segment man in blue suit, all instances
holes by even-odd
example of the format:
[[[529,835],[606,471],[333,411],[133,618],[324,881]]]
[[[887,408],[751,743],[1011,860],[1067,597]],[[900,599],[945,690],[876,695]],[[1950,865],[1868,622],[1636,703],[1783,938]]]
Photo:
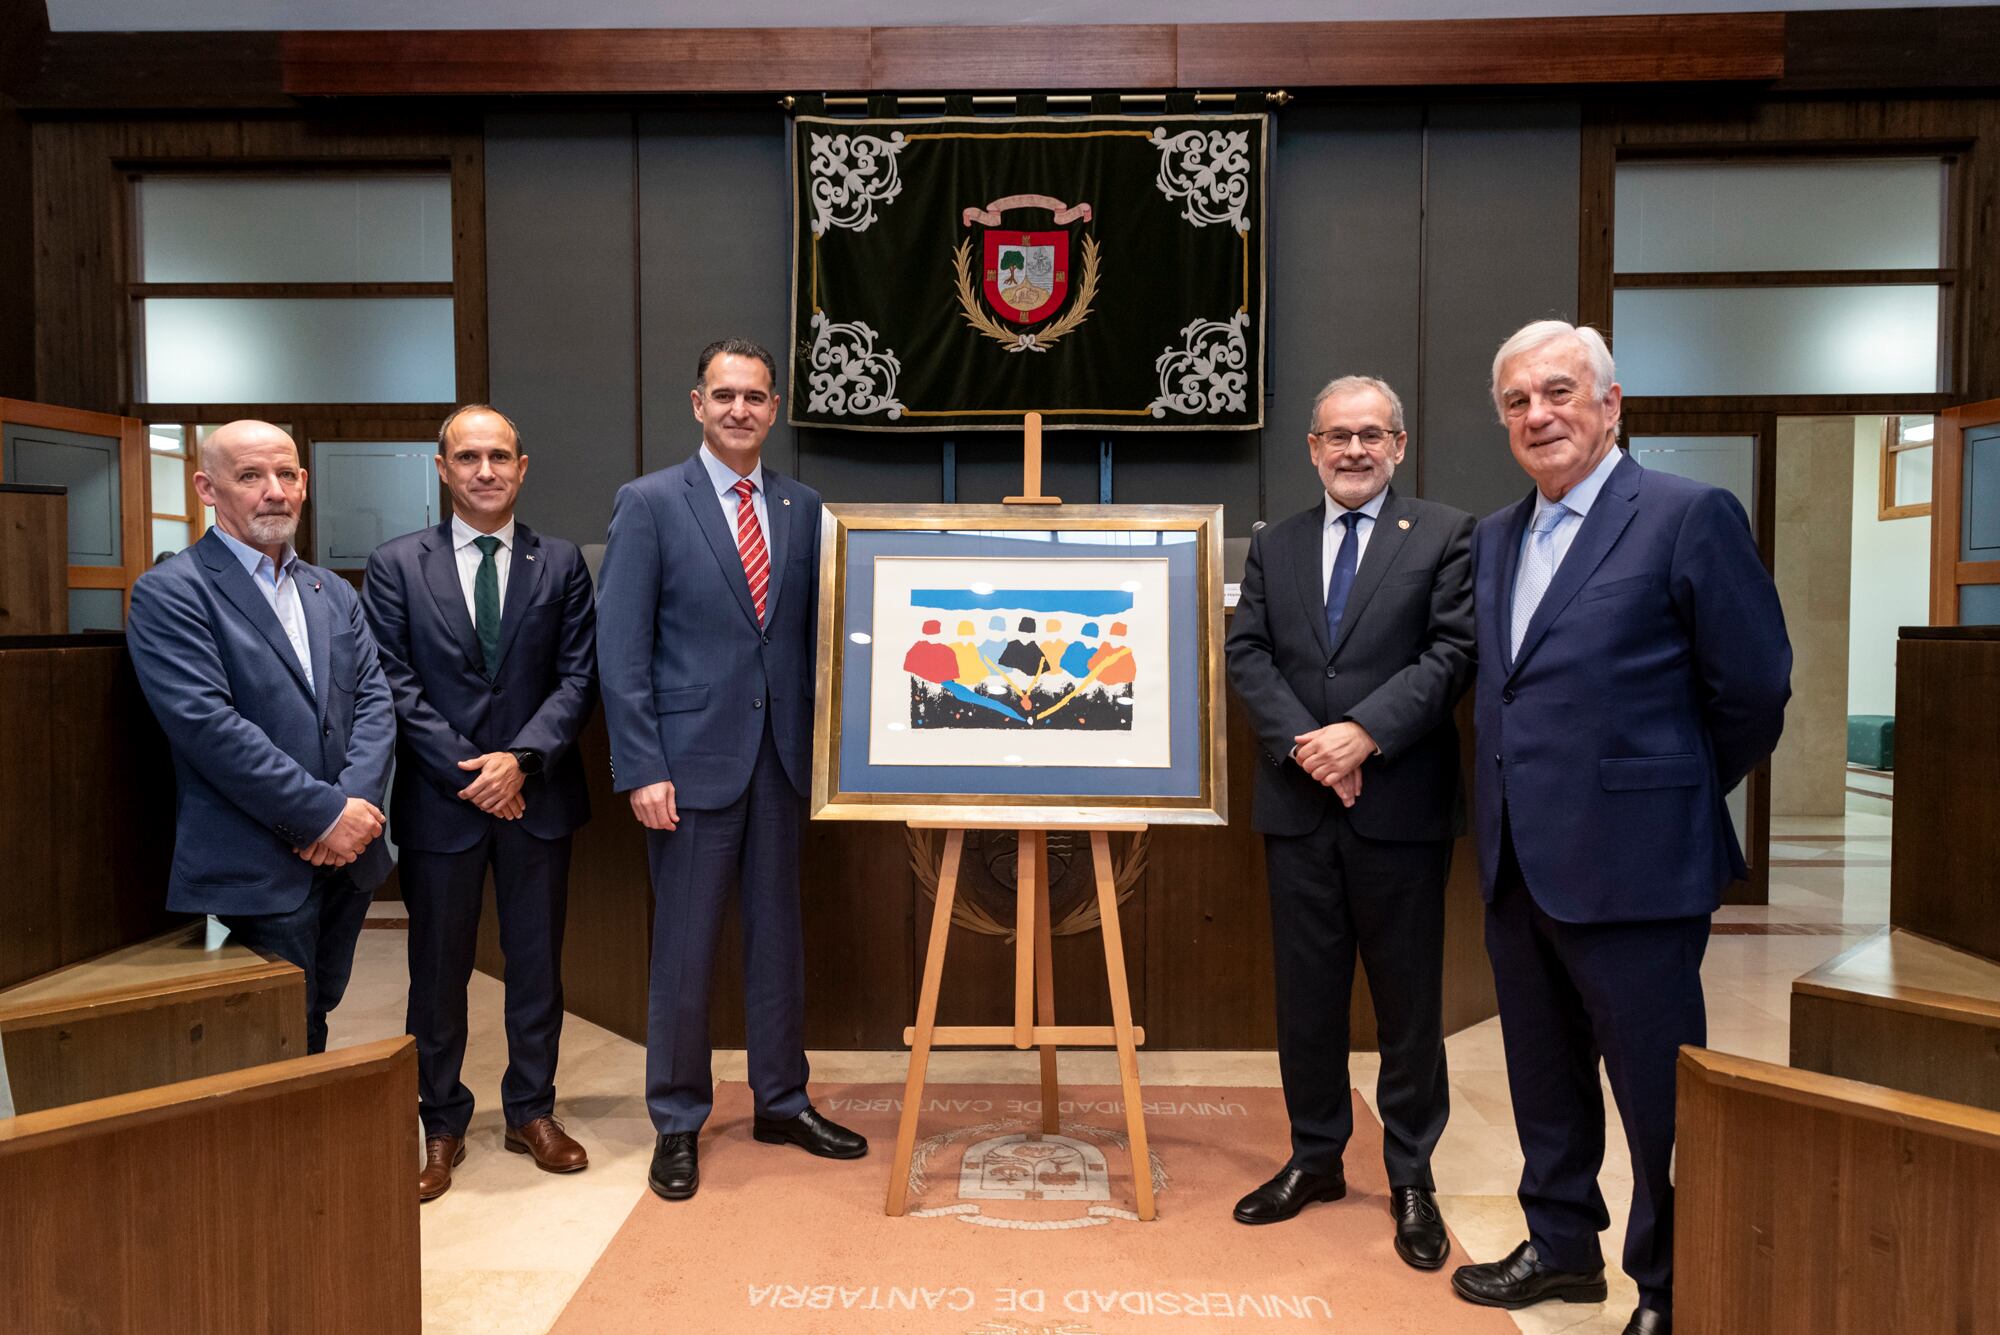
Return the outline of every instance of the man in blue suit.
[[[809,781],[818,603],[820,500],[815,491],[761,466],[761,446],[778,412],[775,360],[757,344],[730,338],[702,351],[690,400],[704,440],[693,458],[625,484],[616,498],[602,570],[598,655],[616,791],[627,793],[635,816],[646,827],[655,900],[648,1015],[647,1107],[658,1136],[648,1182],[661,1197],[685,1200],[698,1186],[698,1133],[713,1103],[708,1007],[714,948],[732,884],[740,895],[754,1138],[844,1160],[866,1154],[866,1139],[820,1116],[809,1103],[803,1038],[804,976],[799,886],[799,845]]]
[[[215,514],[215,525],[192,547],[144,573],[134,585],[126,636],[142,688],[171,745],[178,787],[176,844],[168,891],[169,910],[214,914],[240,941],[294,963],[306,973],[308,1052],[325,1050],[327,1017],[345,990],[370,897],[390,869],[380,808],[396,730],[392,702],[358,598],[342,577],[303,562],[291,547],[308,481],[291,437],[268,423],[244,420],[217,428],[201,446],[195,490]]]
[[[1598,1065],[1602,1059],[1630,1148],[1634,1183],[1623,1261],[1640,1294],[1625,1335],[1663,1335],[1671,1329],[1672,1159],[1677,1048],[1706,1041],[1700,964],[1723,886],[1746,871],[1724,796],[1773,750],[1782,728],[1792,658],[1778,598],[1739,503],[1725,490],[1642,468],[1616,448],[1622,395],[1609,352],[1597,331],[1551,320],[1526,325],[1498,350],[1491,389],[1516,460],[1536,485],[1528,497],[1480,522],[1473,541],[1477,642],[1477,821],[1487,922],[1515,1120],[1526,1163],[1519,1192],[1531,1236],[1502,1261],[1459,1268],[1452,1285],[1467,1301],[1514,1309],[1547,1300],[1599,1302],[1607,1295],[1597,1234],[1610,1222],[1596,1179],[1605,1145]]]
[[[468,405],[448,416],[439,433],[438,473],[453,501],[446,523],[390,540],[371,556],[362,594],[401,724],[390,824],[401,855],[401,885],[410,917],[408,1030],[417,1039],[420,1107],[426,1153],[418,1184],[419,1200],[432,1200],[450,1187],[452,1169],[462,1158],[474,1099],[460,1078],[467,1036],[466,989],[474,963],[486,873],[492,870],[504,970],[509,1064],[501,1085],[507,1149],[530,1155],[545,1172],[574,1172],[587,1166],[587,1153],[553,1118],[555,1073],[563,1015],[561,966],[572,833],[589,818],[588,790],[574,743],[595,700],[594,603],[588,571],[575,543],[539,535],[514,518],[515,503],[529,464],[512,421],[486,405]]]

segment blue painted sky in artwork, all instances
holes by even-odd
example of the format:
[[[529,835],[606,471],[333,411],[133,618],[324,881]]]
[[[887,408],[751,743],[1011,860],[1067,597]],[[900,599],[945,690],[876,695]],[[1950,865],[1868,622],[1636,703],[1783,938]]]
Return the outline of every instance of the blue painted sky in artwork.
[[[1134,605],[1134,594],[1121,590],[1063,590],[999,588],[983,595],[968,589],[914,589],[910,595],[912,607],[948,611],[970,611],[1000,608],[1047,613],[1071,613],[1081,615],[1110,615],[1130,611]]]

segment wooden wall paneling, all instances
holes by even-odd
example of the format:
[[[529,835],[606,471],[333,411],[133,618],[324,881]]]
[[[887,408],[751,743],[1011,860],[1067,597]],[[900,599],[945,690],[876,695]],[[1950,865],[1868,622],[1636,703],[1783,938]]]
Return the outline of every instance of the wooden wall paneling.
[[[2000,1267],[1992,1202],[2000,1192],[2000,1114],[1698,1048],[1682,1048],[1679,1067],[1675,1251],[1675,1326],[1686,1335],[1807,1335],[1814,1332],[1936,1332],[1980,1330],[1990,1326]]]
[[[0,987],[9,986],[62,965],[58,907],[53,891],[56,876],[56,815],[46,769],[55,740],[50,705],[53,654],[0,649],[0,735],[8,739],[0,749],[0,847],[5,849],[8,866],[7,889],[0,893]]]
[[[0,636],[66,633],[68,612],[66,583],[67,497],[62,489],[0,483]]]
[[[22,106],[35,110],[285,109],[299,105],[282,88],[278,32],[183,32],[52,32],[43,43],[37,67],[16,90]]]
[[[1346,86],[1630,83],[1775,79],[1784,73],[1784,15],[1751,13],[1458,20],[1182,25],[1178,30],[1178,84],[1184,87],[1332,85]]]
[[[1611,114],[1602,103],[1586,103],[1583,113],[1579,169],[1579,255],[1577,322],[1604,331],[1611,330],[1616,158],[1616,133]]]
[[[281,40],[283,90],[297,96],[409,94],[706,92],[866,87],[869,79],[869,34],[866,28],[818,28],[481,30],[288,32]]]
[[[456,397],[459,403],[484,402],[488,399],[487,313],[484,138],[482,127],[475,126],[455,136],[451,164],[453,224],[453,286],[456,345]]]
[[[919,902],[901,825],[875,822],[809,822],[802,843],[802,891],[806,960],[806,1043],[811,1048],[896,1049],[915,1012],[918,960],[911,943]],[[732,1004],[740,1011],[740,995]]]
[[[261,1335],[279,1329],[306,1335],[416,1335],[422,1324],[418,1203],[411,1186],[416,1057],[412,1039],[401,1037],[0,1121],[0,1198],[9,1203],[9,1245],[0,1251],[0,1328],[19,1331],[54,1329],[200,1331],[207,1335]]]
[[[1905,628],[1898,644],[1896,717],[1898,734],[1894,841],[1891,845],[1891,924],[1990,960],[2000,960],[2000,917],[1991,910],[2000,858],[2000,760],[2000,627],[1948,628]]]
[[[1796,11],[1785,15],[1784,76],[1777,86],[1785,90],[1925,87],[1936,83],[1965,87],[1990,87],[2000,82],[2000,71],[1989,57],[2000,45],[2000,11],[1992,6],[1847,9],[1827,11]]]
[[[1029,85],[1040,88],[1170,88],[1176,86],[1176,30],[1170,25],[1123,24],[1102,26],[960,27],[880,27],[869,30],[871,48],[867,89],[931,89],[1015,91]]]
[[[11,98],[0,94],[0,179],[14,184],[0,195],[0,291],[18,294],[32,294],[34,278],[34,217],[32,192],[19,186],[32,178],[31,128]],[[0,396],[35,398],[35,345],[33,312],[16,297],[8,318],[0,323]]]

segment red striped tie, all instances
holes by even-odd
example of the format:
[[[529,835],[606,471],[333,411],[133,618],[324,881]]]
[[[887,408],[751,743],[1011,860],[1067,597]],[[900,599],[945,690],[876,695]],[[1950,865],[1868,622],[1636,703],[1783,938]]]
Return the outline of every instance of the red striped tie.
[[[765,539],[758,521],[753,501],[753,484],[746,477],[735,482],[733,489],[737,497],[736,540],[759,623],[764,619],[769,576],[769,562]]]

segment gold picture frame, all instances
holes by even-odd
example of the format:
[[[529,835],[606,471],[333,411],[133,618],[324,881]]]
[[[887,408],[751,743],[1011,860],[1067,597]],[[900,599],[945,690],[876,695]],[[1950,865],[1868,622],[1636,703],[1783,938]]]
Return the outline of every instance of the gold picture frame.
[[[813,819],[925,821],[967,827],[1027,828],[1148,824],[1221,825],[1227,821],[1224,721],[1222,507],[1191,505],[1073,505],[827,504],[822,509],[814,743],[810,809]],[[1200,754],[1177,773],[1198,775],[1198,792],[1187,796],[1081,793],[894,792],[842,785],[843,729],[850,689],[862,689],[849,680],[848,591],[851,535],[885,531],[939,534],[941,539],[985,533],[1079,532],[1192,533],[1194,594],[1183,614],[1194,620],[1194,738]],[[1075,557],[1105,559],[1108,546],[1078,543]]]

